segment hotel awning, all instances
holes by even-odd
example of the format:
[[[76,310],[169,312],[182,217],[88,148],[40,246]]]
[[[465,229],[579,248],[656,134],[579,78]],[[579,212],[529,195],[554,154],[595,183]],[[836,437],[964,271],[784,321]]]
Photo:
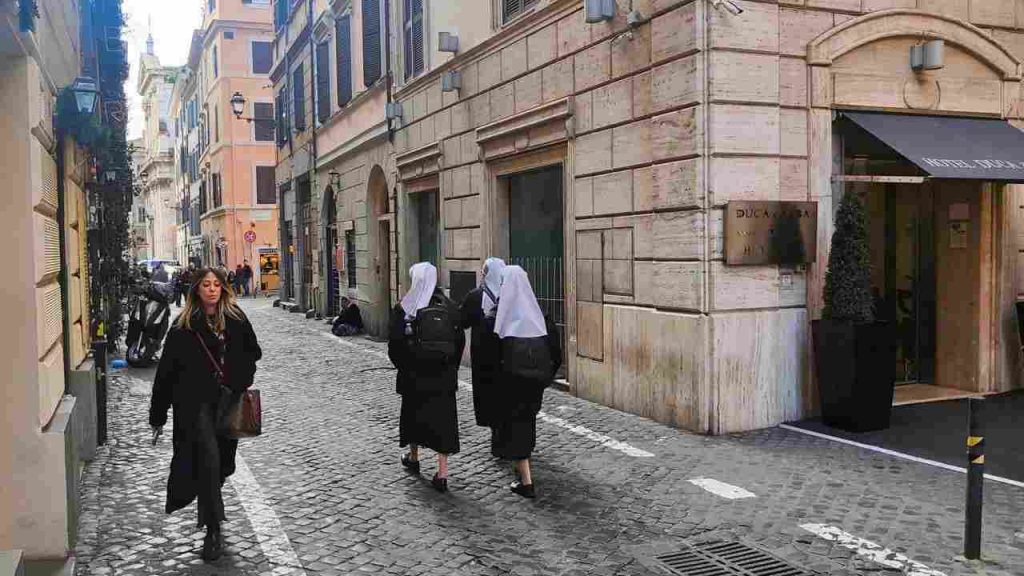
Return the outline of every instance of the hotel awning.
[[[1011,182],[1024,182],[1024,133],[1004,120],[856,112],[841,112],[843,116],[868,132],[934,178],[953,179],[968,179]]]

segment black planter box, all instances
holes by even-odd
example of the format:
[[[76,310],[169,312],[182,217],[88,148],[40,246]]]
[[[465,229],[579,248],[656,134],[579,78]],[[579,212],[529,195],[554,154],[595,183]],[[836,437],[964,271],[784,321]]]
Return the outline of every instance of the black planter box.
[[[897,349],[894,325],[886,322],[855,324],[849,321],[817,320],[812,322],[814,358],[819,392],[822,421],[826,425],[850,431],[861,432],[889,428],[894,389]]]

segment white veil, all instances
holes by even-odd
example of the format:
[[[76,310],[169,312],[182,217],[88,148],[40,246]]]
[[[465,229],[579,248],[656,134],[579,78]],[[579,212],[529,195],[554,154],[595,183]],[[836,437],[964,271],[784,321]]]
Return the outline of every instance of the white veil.
[[[529,281],[527,273],[520,266],[512,265],[505,268],[501,276],[502,280],[495,326],[495,331],[501,338],[510,337],[528,338],[546,336],[547,332],[545,320]]]
[[[501,287],[501,283],[502,273],[506,267],[505,263],[501,258],[492,257],[485,260],[484,268],[484,283],[489,290],[498,298]],[[482,310],[485,316],[493,310],[496,303],[490,297],[486,291],[484,291],[481,298],[481,304]]]
[[[413,265],[410,269],[411,283],[410,289],[402,299],[401,304],[407,319],[415,316],[418,311],[428,305],[436,287],[437,279],[437,269],[428,262],[422,262]]]

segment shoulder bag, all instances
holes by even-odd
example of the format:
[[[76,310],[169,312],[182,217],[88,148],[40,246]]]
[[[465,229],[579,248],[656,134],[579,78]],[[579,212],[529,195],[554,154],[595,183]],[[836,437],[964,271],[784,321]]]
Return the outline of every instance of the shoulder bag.
[[[225,385],[226,379],[223,369],[214,357],[199,334],[195,333],[215,372],[221,389],[221,393],[217,409],[217,420],[216,425],[219,433],[223,436],[234,439],[255,437],[261,435],[262,429],[262,412],[260,390],[251,388],[239,393],[232,390]]]

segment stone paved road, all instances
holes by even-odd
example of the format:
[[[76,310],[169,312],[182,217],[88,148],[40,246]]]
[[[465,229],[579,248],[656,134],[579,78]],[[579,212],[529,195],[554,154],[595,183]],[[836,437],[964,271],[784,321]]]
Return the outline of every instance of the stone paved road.
[[[398,400],[383,345],[362,339],[339,340],[327,333],[327,325],[283,312],[263,300],[245,302],[265,352],[256,381],[264,397],[264,436],[243,442],[239,452],[251,476],[236,474],[225,488],[228,552],[216,565],[203,566],[197,557],[203,533],[194,530],[194,507],[168,517],[162,513],[163,490],[170,453],[168,436],[155,447],[149,446],[146,413],[152,370],[116,374],[111,383],[111,442],[86,469],[77,574],[85,575],[285,574],[630,575],[668,574],[653,556],[678,550],[683,541],[739,540],[767,550],[811,572],[821,574],[1024,575],[1024,489],[989,482],[986,486],[985,563],[957,561],[961,547],[964,476],[780,429],[716,438],[692,435],[549,390],[545,398],[546,421],[540,423],[534,468],[539,499],[527,502],[508,492],[509,466],[490,458],[487,433],[473,425],[469,391],[459,392],[463,452],[452,459],[450,494],[437,495],[427,481],[434,471],[433,458],[426,459],[422,477],[408,476],[398,464],[397,429]],[[804,524],[824,524],[878,544],[921,564],[898,562],[889,568],[800,528]],[[714,478],[753,492],[755,497],[729,501],[687,481],[696,478]],[[627,455],[599,434],[655,455],[649,458]]]

